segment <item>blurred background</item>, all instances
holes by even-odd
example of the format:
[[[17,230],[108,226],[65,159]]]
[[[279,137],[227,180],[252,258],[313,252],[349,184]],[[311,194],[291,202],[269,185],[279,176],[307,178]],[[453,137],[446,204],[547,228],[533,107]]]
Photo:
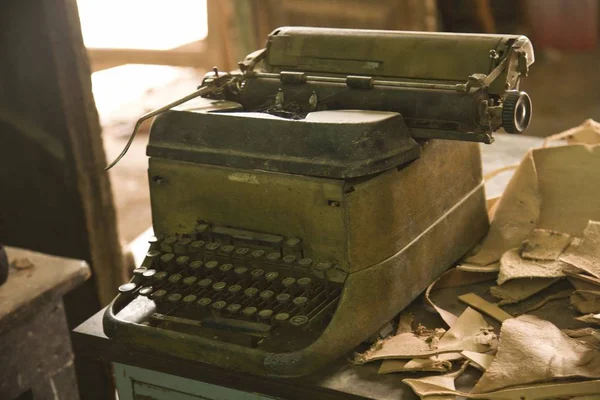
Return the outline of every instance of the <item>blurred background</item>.
[[[532,98],[534,105],[534,119],[526,135],[547,136],[582,123],[586,118],[600,119],[600,77],[596,71],[600,63],[598,44],[598,23],[600,12],[597,0],[381,0],[377,1],[343,0],[157,0],[78,0],[82,32],[91,62],[93,91],[101,122],[107,159],[113,159],[120,152],[135,120],[144,113],[188,92],[197,86],[205,72],[214,65],[224,70],[231,69],[248,53],[262,46],[268,34],[278,26],[290,25],[350,28],[495,33],[517,33],[527,35],[533,42],[536,53],[536,61],[522,87]],[[137,139],[127,157],[110,172],[118,214],[118,227],[122,241],[130,242],[151,224],[144,149],[147,138],[143,133]]]

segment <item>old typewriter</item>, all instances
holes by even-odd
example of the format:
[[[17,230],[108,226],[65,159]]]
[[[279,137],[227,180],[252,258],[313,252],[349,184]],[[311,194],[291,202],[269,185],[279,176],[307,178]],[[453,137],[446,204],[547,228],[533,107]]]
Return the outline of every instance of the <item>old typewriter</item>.
[[[147,149],[154,237],[144,261],[104,314],[105,334],[131,345],[153,348],[185,358],[264,375],[287,377],[308,374],[349,351],[376,332],[482,238],[488,227],[478,142],[492,143],[492,132],[502,128],[509,134],[525,131],[532,115],[529,96],[517,88],[534,60],[532,45],[525,36],[481,35],[283,27],[270,34],[265,49],[254,52],[238,64],[240,69],[226,74],[214,69],[195,92],[140,119],[154,118]]]

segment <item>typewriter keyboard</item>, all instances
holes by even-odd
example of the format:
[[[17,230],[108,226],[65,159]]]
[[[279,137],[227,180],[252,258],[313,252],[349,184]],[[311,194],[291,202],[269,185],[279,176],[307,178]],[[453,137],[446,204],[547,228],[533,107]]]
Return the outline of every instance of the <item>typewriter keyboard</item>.
[[[304,256],[301,239],[258,233],[223,227],[211,227],[207,224],[198,224],[195,235],[171,235],[153,240],[142,266],[134,270],[134,281],[119,287],[120,292],[146,297],[156,303],[156,310],[148,322],[154,326],[197,334],[253,347],[266,347],[276,351],[291,351],[297,346],[305,346],[322,332],[334,311],[341,294],[345,273],[333,262],[326,260],[315,261]],[[307,344],[297,338],[305,337]]]

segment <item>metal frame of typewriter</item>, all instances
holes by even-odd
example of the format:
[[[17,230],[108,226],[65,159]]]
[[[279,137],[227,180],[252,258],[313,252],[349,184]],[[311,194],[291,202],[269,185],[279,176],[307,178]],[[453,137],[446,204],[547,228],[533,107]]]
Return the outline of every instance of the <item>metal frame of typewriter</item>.
[[[322,65],[298,63],[303,51],[293,40],[310,44],[320,34],[331,34],[335,45],[351,36],[371,38],[372,32],[283,28],[272,33],[262,71],[246,75],[245,81],[218,93],[211,93],[197,105],[164,112],[153,122],[148,149],[153,225],[158,239],[152,242],[147,258],[105,313],[104,328],[108,336],[141,347],[161,348],[169,354],[262,375],[288,377],[308,374],[357,346],[417,297],[424,289],[486,234],[488,223],[478,143],[433,139],[417,143],[422,127],[419,119],[391,112],[356,111],[359,119],[345,122],[347,111],[318,111],[307,95],[305,117],[297,120],[288,117],[276,83],[264,75],[280,71],[279,85],[292,93],[304,84],[298,74],[286,75],[283,70],[307,68],[322,73],[333,65],[342,65],[337,75],[351,72],[355,64],[328,60]],[[493,36],[465,36],[455,42],[463,55],[472,45],[478,54],[485,50],[487,61],[485,72],[495,77],[476,76],[461,87],[459,83],[435,83],[470,98],[463,107],[476,110],[477,124],[448,139],[486,141],[487,131],[502,125],[502,89],[495,79],[502,74],[510,90],[519,84],[510,69],[528,56],[517,56],[511,61],[495,60],[489,50],[513,45],[517,37]],[[380,33],[387,39],[407,47],[406,36],[415,40],[414,33]],[[255,109],[255,102],[272,101],[271,115],[239,112]],[[426,41],[416,40],[436,48],[435,36],[446,43],[453,37],[426,33]],[[461,123],[471,121],[468,113],[445,128],[461,131]],[[350,90],[369,90],[360,79],[351,78]],[[313,287],[300,287],[300,279],[309,277]],[[393,67],[380,73],[387,79],[393,74]],[[286,302],[277,302],[278,294],[288,294]],[[453,64],[452,75],[460,76],[459,66]],[[264,291],[272,292],[269,298],[258,300]],[[495,68],[504,61],[506,67],[500,72]],[[446,131],[433,128],[434,137]],[[431,85],[416,78],[413,84]],[[241,306],[235,310],[227,310],[233,303]],[[127,317],[118,316],[125,307]],[[331,72],[323,80],[337,76]],[[369,47],[358,45],[359,52]],[[301,296],[304,303],[294,303]]]

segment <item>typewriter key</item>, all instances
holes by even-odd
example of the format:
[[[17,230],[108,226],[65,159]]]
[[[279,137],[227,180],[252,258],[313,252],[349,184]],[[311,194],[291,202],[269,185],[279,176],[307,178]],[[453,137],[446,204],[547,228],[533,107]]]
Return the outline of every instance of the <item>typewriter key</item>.
[[[227,257],[231,257],[233,254],[235,250],[235,246],[231,245],[225,245],[220,248],[219,253]]]
[[[307,277],[302,277],[297,280],[297,283],[299,287],[303,292],[307,292],[308,291],[310,287],[312,282],[311,278]]]
[[[196,303],[199,307],[204,308],[208,307],[212,302],[212,299],[208,298],[209,297],[204,297],[197,301]]]
[[[168,282],[172,284],[176,284],[180,282],[183,277],[181,274],[174,274],[170,276],[169,275]]]
[[[182,299],[182,302],[186,305],[193,304],[191,303],[195,302],[197,297],[195,295],[191,294],[186,296]]]
[[[218,311],[219,311],[226,307],[227,305],[226,301],[220,300],[212,304],[212,308]]]
[[[208,224],[204,223],[200,223],[196,225],[195,230],[196,233],[201,235],[202,236],[208,232],[210,227]]]
[[[251,287],[244,290],[244,295],[250,298],[254,297],[258,293],[258,289],[254,287]]]
[[[160,251],[153,250],[149,251],[148,251],[144,260],[142,263],[142,267],[150,268],[154,268],[157,267],[156,263],[161,254]]]
[[[281,323],[285,322],[286,321],[290,318],[290,315],[287,313],[277,313],[274,318],[276,322]]]
[[[212,280],[208,278],[204,279],[203,279],[198,282],[198,286],[202,289],[204,289],[208,288],[212,284]]]
[[[158,238],[155,236],[153,236],[148,239],[148,241],[151,250],[155,250],[160,246],[160,242]]]
[[[213,284],[212,289],[218,292],[222,291],[227,285],[225,284],[227,283],[220,281],[222,282],[217,282]]]
[[[303,315],[298,315],[293,317],[290,320],[290,324],[295,327],[300,327],[307,324],[309,318]]]
[[[157,302],[161,302],[165,297],[167,295],[167,291],[163,289],[159,289],[159,290],[154,291],[150,296],[151,299]]]
[[[153,278],[155,282],[159,283],[163,283],[166,282],[167,278],[170,275],[165,271],[160,271],[155,274]]]
[[[243,258],[247,256],[250,252],[250,249],[246,247],[240,247],[235,250],[234,256],[237,258]]]
[[[288,290],[292,291],[296,282],[296,279],[292,277],[287,277],[282,280],[282,284],[283,288]]]
[[[302,309],[307,305],[308,301],[307,297],[300,296],[293,299],[293,304],[296,306],[301,308]]]
[[[310,268],[312,265],[313,264],[313,260],[309,258],[303,258],[298,261],[298,265],[302,268]]]
[[[157,272],[155,269],[148,269],[141,275],[145,278],[153,278],[154,276]]]
[[[263,250],[256,250],[251,253],[251,257],[254,259],[259,259],[265,256],[265,251]]]
[[[251,318],[255,316],[257,312],[257,309],[258,308],[250,306],[252,307],[247,307],[242,310],[242,315],[247,318]]]
[[[232,271],[233,269],[233,265],[231,264],[222,264],[219,268],[220,272],[226,275]]]
[[[177,303],[182,297],[182,295],[178,293],[172,293],[167,297],[167,301],[171,302],[172,303]]]
[[[273,315],[273,311],[269,309],[264,309],[259,312],[258,313],[259,318],[264,321],[268,321],[272,316]]]
[[[151,294],[153,290],[153,287],[151,286],[145,286],[141,288],[138,293],[143,296],[147,296]]]
[[[283,263],[287,265],[289,265],[293,264],[296,260],[296,256],[292,255],[287,255],[282,258]]]
[[[175,243],[177,242],[177,237],[173,235],[169,235],[161,242],[160,247],[161,250],[168,253],[173,252],[174,248],[173,248]]]
[[[279,276],[279,273],[277,272],[267,272],[265,276],[265,281],[270,284],[277,280]]]
[[[239,266],[234,269],[234,273],[237,278],[237,279],[241,279],[245,277],[247,273],[248,269],[247,267]]]
[[[276,296],[277,303],[278,302],[282,304],[286,304],[290,301],[291,297],[291,295],[287,293],[282,293]]]
[[[300,245],[301,241],[301,239],[297,238],[289,238],[285,241],[285,245],[288,247],[292,248],[297,247]]]
[[[274,294],[274,292],[270,290],[266,290],[262,292],[261,292],[259,296],[261,300],[266,301],[267,301],[273,298]]]
[[[188,238],[182,238],[175,243],[173,247],[174,248],[174,252],[178,254],[183,254],[188,252],[189,246],[191,244],[192,240]]]
[[[241,309],[241,305],[236,303],[235,303],[227,306],[226,310],[231,314],[237,314]]]
[[[172,261],[174,260],[175,256],[173,253],[165,253],[160,257],[160,261],[161,269],[165,270],[170,268],[171,266]]]
[[[259,268],[258,268],[251,271],[251,277],[255,280],[261,280],[261,279],[264,275],[264,270]]]
[[[233,295],[236,295],[240,293],[242,288],[242,286],[238,284],[233,284],[235,285],[231,285],[228,289],[228,292]]]
[[[121,293],[132,293],[137,287],[136,283],[130,282],[129,283],[123,284],[119,286],[118,291]]]
[[[189,269],[191,273],[198,273],[201,269],[201,268],[204,264],[202,261],[198,260],[194,261],[192,261],[189,265]]]
[[[148,269],[144,267],[138,267],[140,268],[135,268],[133,271],[133,275],[136,276],[143,276],[143,273]]]
[[[201,240],[197,240],[195,241],[194,241],[190,244],[189,249],[190,253],[200,253],[202,250],[205,244],[205,242]]]
[[[175,262],[178,269],[178,272],[182,271],[187,265],[189,261],[189,257],[187,256],[180,256],[176,258]]]
[[[272,252],[267,255],[267,257],[266,257],[269,262],[274,263],[278,262],[281,258],[281,254],[277,252]]]
[[[182,282],[187,286],[190,286],[194,284],[197,280],[198,279],[194,276],[189,276],[185,278],[184,278]]]
[[[205,246],[206,251],[214,253],[215,252],[219,249],[220,245],[219,243],[213,242],[214,243],[210,243]]]
[[[215,272],[219,264],[217,261],[213,260],[209,261],[208,260],[205,264],[205,269],[210,273]]]

